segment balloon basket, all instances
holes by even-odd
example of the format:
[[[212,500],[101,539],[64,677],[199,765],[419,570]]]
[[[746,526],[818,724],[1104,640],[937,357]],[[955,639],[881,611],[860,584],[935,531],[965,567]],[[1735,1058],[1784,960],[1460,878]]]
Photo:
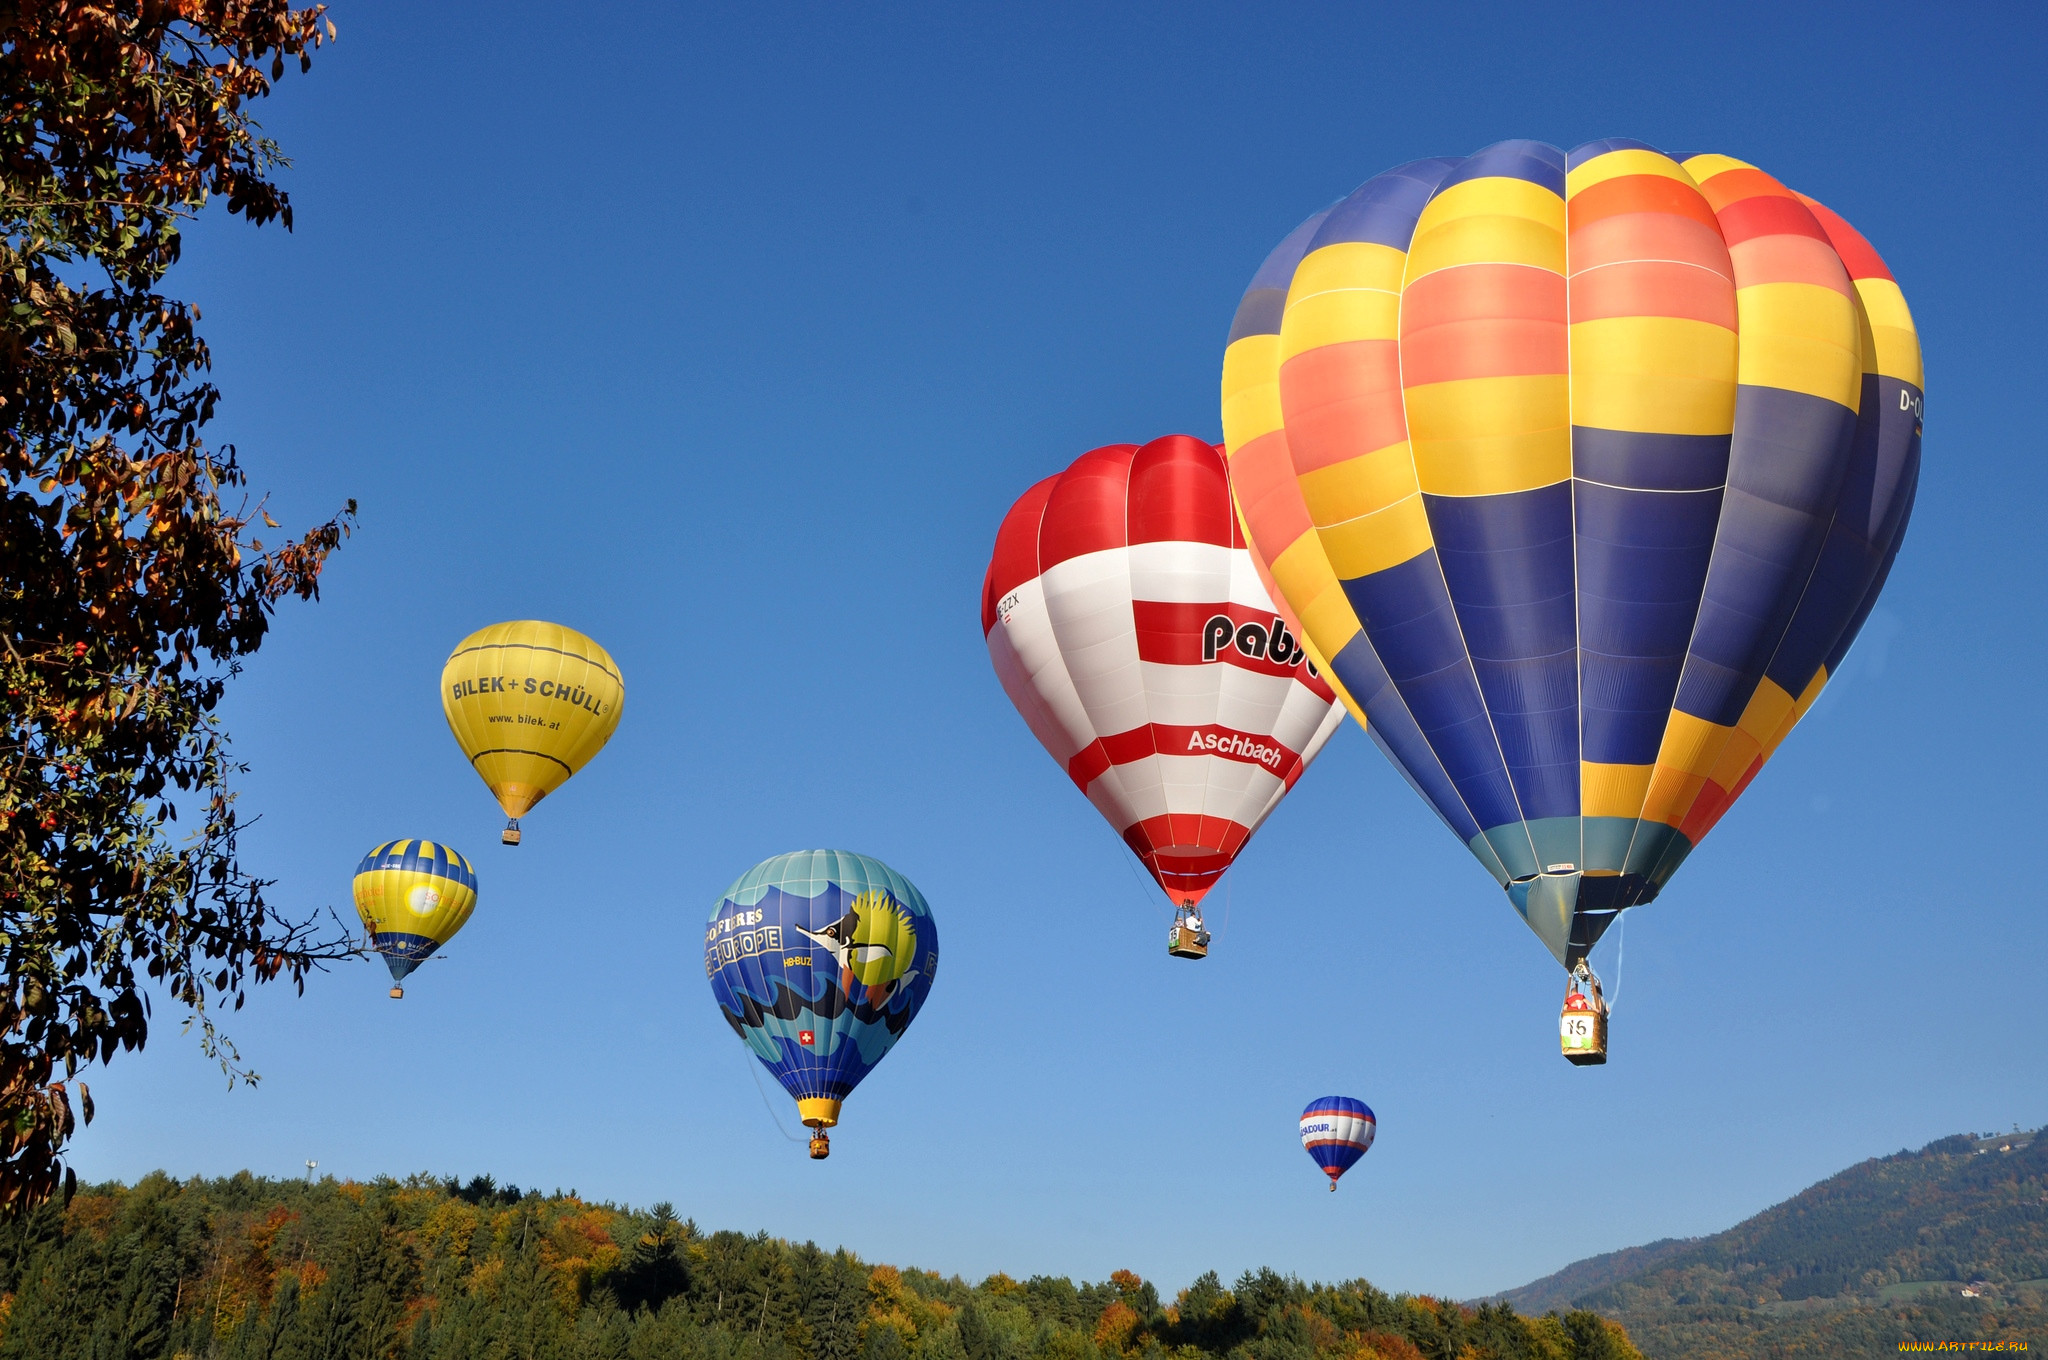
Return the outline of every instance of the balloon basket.
[[[825,1131],[821,1129],[814,1132],[809,1141],[809,1157],[814,1160],[824,1160],[830,1156],[830,1146],[829,1137]]]
[[[1564,1004],[1559,1017],[1560,1050],[1563,1056],[1575,1066],[1604,1065],[1607,1061],[1609,1012],[1598,978],[1582,960],[1569,975]]]
[[[1176,958],[1201,959],[1207,956],[1208,948],[1196,931],[1177,924],[1169,931],[1168,950],[1169,955]]]
[[[404,991],[402,986],[394,985],[389,992],[390,998],[395,1000],[402,999],[404,995]]]
[[[521,842],[521,832],[516,822],[509,824],[501,833],[501,844],[508,846],[518,846]]]

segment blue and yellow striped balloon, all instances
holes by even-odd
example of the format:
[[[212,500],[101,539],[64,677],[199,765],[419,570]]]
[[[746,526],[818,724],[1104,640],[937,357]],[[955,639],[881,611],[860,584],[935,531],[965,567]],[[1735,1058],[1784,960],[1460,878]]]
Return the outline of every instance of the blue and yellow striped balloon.
[[[1618,138],[1572,150],[1521,140],[1390,169],[1302,225],[1271,254],[1242,299],[1223,364],[1222,414],[1234,496],[1250,543],[1302,625],[1306,642],[1388,756],[1503,887],[1521,917],[1568,968],[1582,958],[1621,909],[1648,902],[1755,777],[1838,668],[1888,576],[1910,512],[1919,470],[1923,379],[1919,343],[1903,295],[1875,250],[1840,217],[1749,164],[1723,155],[1674,155]]]
[[[921,891],[880,860],[850,852],[819,850],[780,855],[758,865],[735,882],[713,908],[707,931],[705,966],[715,998],[732,1029],[796,1100],[801,1121],[815,1130],[811,1156],[824,1157],[830,1148],[823,1131],[837,1124],[842,1101],[891,1049],[922,1007],[937,971],[938,945],[934,919]]]
[[[353,901],[369,935],[370,949],[383,956],[394,982],[390,995],[395,999],[404,995],[400,982],[459,931],[471,915],[477,899],[477,878],[468,860],[448,846],[427,840],[411,839],[389,842],[371,850],[360,863],[353,880]]]

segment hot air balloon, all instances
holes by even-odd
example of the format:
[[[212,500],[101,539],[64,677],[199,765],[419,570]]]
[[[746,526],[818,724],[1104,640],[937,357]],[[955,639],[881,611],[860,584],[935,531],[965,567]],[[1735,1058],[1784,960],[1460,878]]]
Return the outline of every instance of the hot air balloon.
[[[1923,367],[1904,295],[1872,247],[1838,215],[1727,155],[1669,156],[1643,143],[1611,139],[1568,152],[1526,140],[1390,169],[1296,229],[1262,265],[1239,307],[1225,358],[1221,401],[1232,482],[1251,542],[1336,680],[1364,711],[1374,740],[1507,892],[1514,908],[1562,964],[1586,980],[1585,956],[1620,910],[1648,902],[1754,778],[1840,665],[1890,571],[1912,504],[1919,466]]]
[[[1299,1124],[1300,1137],[1304,1148],[1329,1178],[1331,1192],[1335,1192],[1339,1178],[1362,1158],[1372,1145],[1376,1134],[1376,1119],[1371,1109],[1362,1101],[1345,1096],[1328,1096],[1311,1101],[1303,1112]]]
[[[815,1160],[829,1156],[829,1129],[837,1125],[843,1100],[890,1051],[923,1006],[937,971],[938,945],[933,915],[918,888],[879,860],[846,851],[818,850],[781,854],[750,869],[725,892],[711,914],[704,962],[714,997],[732,1029],[797,1102],[800,1121],[813,1130],[809,1153]]]
[[[444,666],[441,689],[444,714],[460,746],[510,819],[500,839],[509,846],[520,843],[519,818],[574,774],[603,747],[618,726],[623,702],[623,681],[609,653],[583,634],[556,624],[518,620],[486,627],[461,641]]]
[[[463,928],[475,907],[477,882],[473,868],[462,855],[445,845],[419,838],[388,842],[370,851],[359,864],[353,880],[353,899],[368,934],[370,948],[384,958],[394,982],[389,994],[394,1000],[403,997],[402,980]]]
[[[1300,641],[1299,630],[1263,587],[1232,510],[1226,467],[1219,449],[1191,436],[1168,436],[1146,444],[1099,447],[1024,493],[1002,522],[983,588],[982,621],[992,661],[1005,691],[1039,741],[1129,846],[1177,908],[1168,951],[1187,958],[1207,952],[1198,905],[1342,721],[1342,708]]]

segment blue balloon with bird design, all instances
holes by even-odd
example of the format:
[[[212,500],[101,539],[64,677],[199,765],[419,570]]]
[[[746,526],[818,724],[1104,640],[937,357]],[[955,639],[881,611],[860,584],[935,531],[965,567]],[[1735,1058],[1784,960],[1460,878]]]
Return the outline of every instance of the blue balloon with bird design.
[[[735,1032],[797,1102],[800,1120],[813,1129],[812,1156],[824,1157],[829,1147],[823,1131],[837,1124],[842,1102],[892,1048],[921,1009],[936,975],[938,945],[934,919],[923,894],[902,875],[872,857],[844,851],[816,850],[779,855],[746,872],[724,893],[709,918],[705,964],[714,997]]]

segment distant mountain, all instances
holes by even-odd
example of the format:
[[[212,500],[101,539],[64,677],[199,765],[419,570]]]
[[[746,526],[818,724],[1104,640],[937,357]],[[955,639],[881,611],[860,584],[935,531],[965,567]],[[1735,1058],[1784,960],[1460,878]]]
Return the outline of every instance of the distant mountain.
[[[1543,1279],[1496,1296],[1523,1313],[1585,1308],[1620,1321],[1649,1360],[1747,1360],[1798,1354],[1872,1355],[1897,1352],[1898,1343],[2009,1339],[2048,1340],[2048,1139],[2037,1132],[1983,1137],[1960,1135],[1857,1165],[1722,1233],[1696,1239],[1670,1239],[1583,1260]]]

